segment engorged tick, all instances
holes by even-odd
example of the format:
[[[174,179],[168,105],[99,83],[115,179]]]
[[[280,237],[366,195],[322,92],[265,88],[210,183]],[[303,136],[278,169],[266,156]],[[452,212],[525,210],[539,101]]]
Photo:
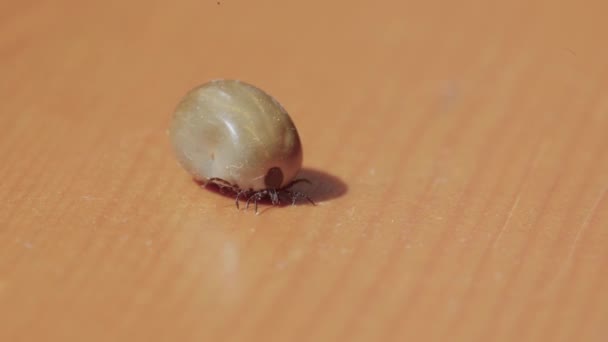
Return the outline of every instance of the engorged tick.
[[[302,192],[290,190],[291,186],[299,182],[308,180],[294,178],[302,166],[302,149],[298,133],[293,122],[286,111],[274,98],[255,86],[236,80],[215,80],[195,88],[185,95],[176,108],[171,125],[170,132],[172,144],[179,162],[196,180],[208,184],[215,184],[234,193],[237,209],[241,198],[246,200],[246,209],[252,201],[257,212],[258,201],[268,197],[273,205],[279,205],[282,199],[288,197],[293,205],[299,199],[306,199],[314,205],[313,201]]]

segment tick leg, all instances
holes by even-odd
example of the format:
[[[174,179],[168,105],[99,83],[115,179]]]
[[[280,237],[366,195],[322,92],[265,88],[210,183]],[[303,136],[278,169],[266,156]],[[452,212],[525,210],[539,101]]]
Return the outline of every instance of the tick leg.
[[[262,199],[263,197],[268,196],[272,198],[271,194],[268,190],[264,190],[259,192],[258,193],[255,202],[255,210],[256,216],[258,213],[257,207],[258,205],[258,201]]]
[[[299,197],[295,195],[294,192],[293,192],[289,190],[284,190],[284,193],[289,196],[289,197],[291,200],[291,205],[294,206],[298,198]]]
[[[239,210],[240,210],[239,202],[240,196],[246,193],[246,191],[244,190],[239,190],[236,195],[235,202],[238,211]]]
[[[256,215],[258,212],[258,201],[260,201],[264,196],[268,196],[269,194],[267,190],[262,190],[256,192],[247,199],[246,205],[246,209],[248,209],[250,204],[252,200],[253,201]]]
[[[305,199],[313,205],[317,206],[316,205],[316,204],[312,199],[302,192],[298,191],[292,191],[286,190],[287,193],[291,196],[292,202],[292,206],[295,205],[295,204],[298,199],[303,198]]]
[[[253,199],[257,209],[257,197],[259,196],[259,192],[257,192],[247,198],[246,205],[246,211],[249,207],[249,203],[250,204]]]
[[[305,196],[303,197],[309,201],[307,202],[309,202],[314,206],[316,206],[316,204],[312,199],[307,196]]]

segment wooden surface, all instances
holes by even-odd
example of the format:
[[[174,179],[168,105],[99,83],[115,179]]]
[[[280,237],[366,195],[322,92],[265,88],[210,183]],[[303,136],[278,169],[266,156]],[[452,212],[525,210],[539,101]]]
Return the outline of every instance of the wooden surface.
[[[608,337],[608,49],[606,42],[608,4],[604,1],[299,1],[118,1],[35,0],[0,2],[0,341],[606,341]],[[311,187],[302,186],[320,205],[277,208],[265,207],[261,214],[236,210],[232,199],[198,187],[176,163],[166,133],[171,112],[183,93],[197,84],[215,78],[238,78],[258,85],[280,100],[296,121],[304,146],[304,175],[314,181]]]

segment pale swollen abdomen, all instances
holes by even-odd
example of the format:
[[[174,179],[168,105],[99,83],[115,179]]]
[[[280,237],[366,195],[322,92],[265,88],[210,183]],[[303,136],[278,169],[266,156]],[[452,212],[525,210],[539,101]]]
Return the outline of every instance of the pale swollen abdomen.
[[[237,80],[215,80],[195,88],[186,94],[176,108],[170,128],[170,136],[178,161],[197,180],[205,182],[214,178],[221,179],[244,190],[280,189],[292,181],[302,166],[302,150],[299,136],[294,124],[285,109],[272,97],[257,87]]]

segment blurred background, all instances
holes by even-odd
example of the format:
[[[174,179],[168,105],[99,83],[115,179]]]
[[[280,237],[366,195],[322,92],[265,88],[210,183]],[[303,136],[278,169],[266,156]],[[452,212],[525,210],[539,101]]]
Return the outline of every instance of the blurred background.
[[[123,1],[28,0],[0,2],[0,308],[0,341],[605,341],[608,337],[608,274],[608,195],[608,64],[606,3],[601,1],[367,1],[249,1],[237,0]],[[262,88],[284,104],[298,128],[304,148],[304,175],[313,183],[298,187],[319,204],[276,208],[265,205],[259,214],[234,208],[234,199],[199,187],[175,161],[166,132],[174,107],[193,86],[218,78],[237,78]]]

